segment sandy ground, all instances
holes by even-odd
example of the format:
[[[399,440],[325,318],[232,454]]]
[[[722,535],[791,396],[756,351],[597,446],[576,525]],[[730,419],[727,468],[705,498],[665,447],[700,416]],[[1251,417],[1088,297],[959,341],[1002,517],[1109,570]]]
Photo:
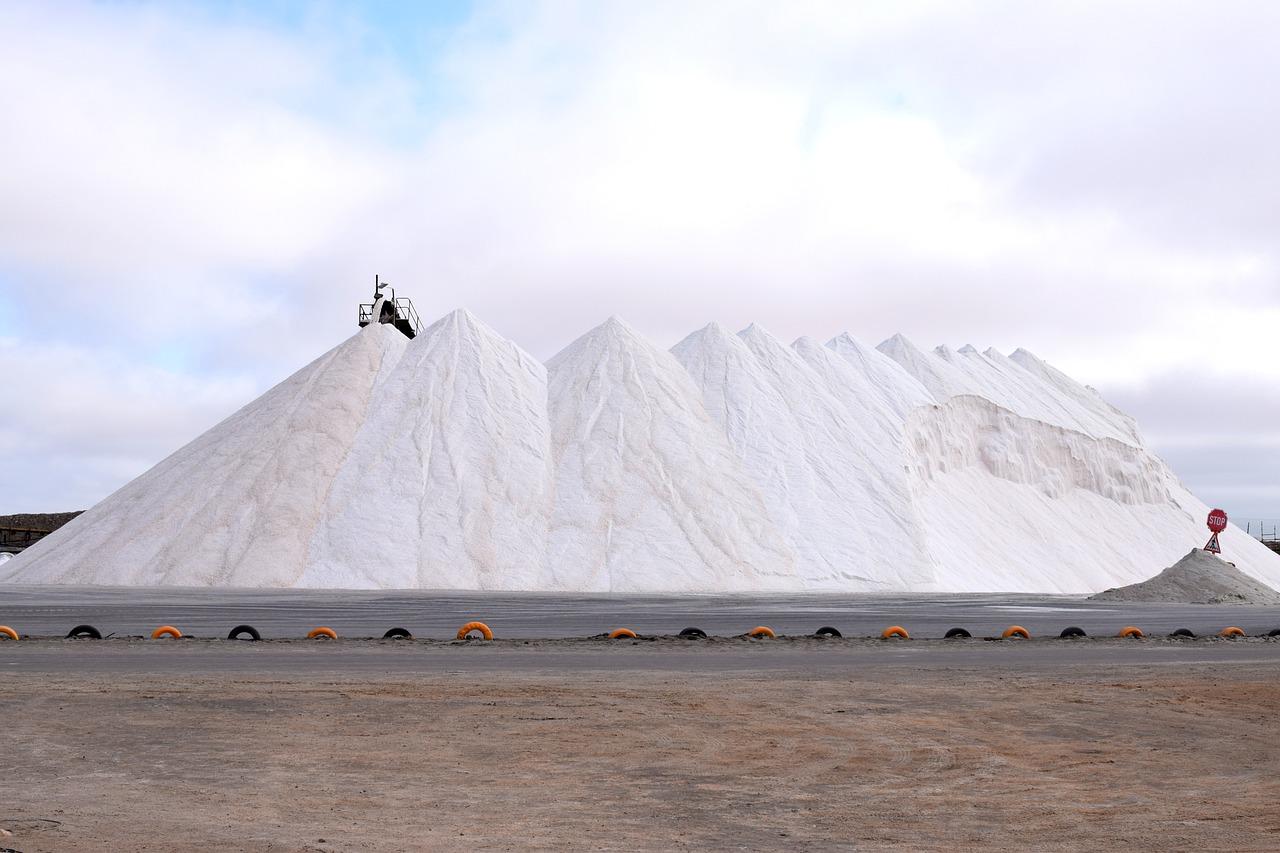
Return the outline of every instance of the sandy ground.
[[[1215,664],[1074,666],[1039,672],[962,668],[923,661],[844,672],[522,672],[265,676],[195,671],[186,675],[6,672],[0,766],[3,777],[0,848],[34,851],[565,849],[1095,849],[1120,844],[1140,849],[1280,849],[1280,660]]]

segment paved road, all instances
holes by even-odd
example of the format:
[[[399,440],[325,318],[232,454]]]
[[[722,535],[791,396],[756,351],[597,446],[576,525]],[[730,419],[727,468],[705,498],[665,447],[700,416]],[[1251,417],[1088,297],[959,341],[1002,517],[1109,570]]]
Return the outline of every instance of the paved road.
[[[301,637],[314,626],[327,625],[345,637],[380,636],[388,627],[403,626],[420,638],[449,639],[466,620],[483,619],[500,637],[528,639],[590,636],[624,626],[643,634],[672,634],[687,626],[698,626],[712,635],[735,636],[757,625],[768,625],[781,634],[809,634],[824,624],[839,628],[846,636],[877,636],[889,624],[903,625],[917,638],[941,637],[949,627],[964,626],[976,636],[997,635],[1011,624],[1021,624],[1037,636],[1056,634],[1067,625],[1078,625],[1093,635],[1113,635],[1123,626],[1134,624],[1155,635],[1185,626],[1199,634],[1212,634],[1231,624],[1257,635],[1280,627],[1280,607],[1094,603],[1074,596],[992,595],[893,595],[644,596],[376,591],[241,590],[0,586],[0,622],[26,635],[61,637],[75,624],[92,623],[105,634],[144,635],[163,623],[174,625],[190,636],[223,637],[235,624],[252,623],[265,638]]]
[[[1195,665],[1273,665],[1280,675],[1280,640],[1090,640],[980,641],[781,640],[767,641],[733,640],[692,641],[671,639],[652,641],[533,640],[460,643],[351,640],[336,643],[320,641],[230,642],[223,640],[44,641],[0,642],[0,674],[197,676],[219,674],[280,678],[331,676],[342,677],[460,673],[560,674],[573,673],[679,672],[810,675],[826,677],[889,668],[947,677],[964,670],[1086,674],[1122,667],[1156,668]]]

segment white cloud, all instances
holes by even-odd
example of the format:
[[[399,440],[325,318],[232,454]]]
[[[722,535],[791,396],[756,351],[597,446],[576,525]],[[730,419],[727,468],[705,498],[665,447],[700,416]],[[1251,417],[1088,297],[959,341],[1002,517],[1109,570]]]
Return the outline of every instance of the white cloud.
[[[115,352],[64,345],[43,345],[0,338],[0,375],[5,376],[5,401],[0,410],[0,483],[0,513],[85,508],[217,422],[254,396],[252,382],[191,377],[137,364]]]
[[[215,18],[181,7],[9,4],[0,9],[0,295],[19,309],[23,344],[113,352],[123,374],[145,372],[160,352],[182,351],[193,389],[213,377],[251,377],[259,388],[330,346],[351,328],[368,280],[377,271],[415,298],[425,317],[463,304],[542,357],[612,312],[671,343],[712,317],[734,326],[758,320],[784,338],[850,330],[873,341],[901,329],[922,343],[1026,345],[1084,379],[1119,394],[1135,394],[1155,377],[1179,376],[1210,363],[1222,384],[1241,388],[1278,355],[1273,332],[1280,311],[1274,232],[1280,115],[1263,108],[1279,71],[1274,45],[1278,13],[1264,3],[496,3],[482,6],[415,68],[390,64],[375,28],[350,19],[312,19],[302,31],[265,27],[249,18]],[[1174,443],[1183,432],[1168,406],[1153,406],[1145,427]],[[1248,421],[1250,397],[1235,395],[1231,417]],[[1190,390],[1161,378],[1158,386],[1169,401]]]

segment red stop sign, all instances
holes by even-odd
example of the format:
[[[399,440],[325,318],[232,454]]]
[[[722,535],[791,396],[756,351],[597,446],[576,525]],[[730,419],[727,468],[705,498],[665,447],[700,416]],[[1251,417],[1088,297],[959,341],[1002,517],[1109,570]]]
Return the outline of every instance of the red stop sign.
[[[1208,528],[1215,533],[1221,533],[1226,529],[1228,522],[1228,516],[1223,510],[1214,508],[1209,514],[1207,521]]]

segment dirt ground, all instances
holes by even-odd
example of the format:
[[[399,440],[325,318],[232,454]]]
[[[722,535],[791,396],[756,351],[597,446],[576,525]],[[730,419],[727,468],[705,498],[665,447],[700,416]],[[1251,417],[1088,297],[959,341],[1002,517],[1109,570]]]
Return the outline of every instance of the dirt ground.
[[[1093,667],[1043,674],[959,671],[936,665],[831,674],[628,672],[624,673],[254,677],[197,673],[185,677],[10,674],[0,683],[0,829],[0,848],[22,851],[252,850],[256,851],[878,849],[1280,849],[1280,664]]]

